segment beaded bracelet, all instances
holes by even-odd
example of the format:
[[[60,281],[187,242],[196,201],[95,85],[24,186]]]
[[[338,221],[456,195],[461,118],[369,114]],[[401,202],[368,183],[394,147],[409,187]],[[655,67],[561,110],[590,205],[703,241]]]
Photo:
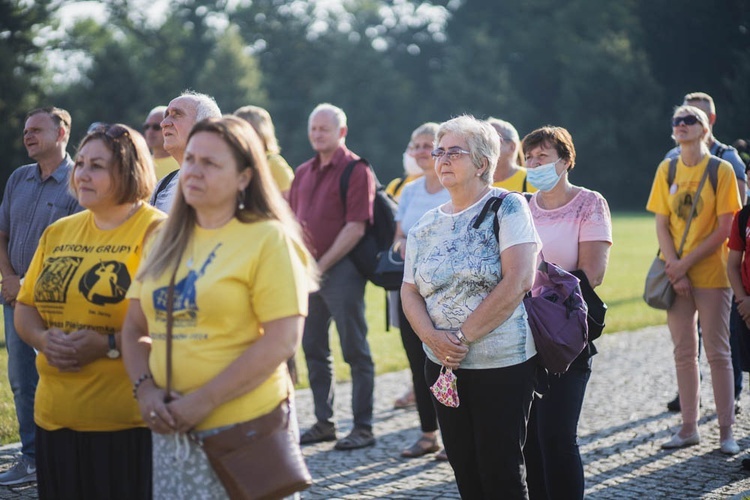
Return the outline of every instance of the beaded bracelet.
[[[141,384],[145,381],[149,379],[153,379],[153,377],[150,373],[146,372],[141,375],[136,381],[133,385],[133,389],[132,390],[134,399],[138,400],[137,393],[139,388]]]

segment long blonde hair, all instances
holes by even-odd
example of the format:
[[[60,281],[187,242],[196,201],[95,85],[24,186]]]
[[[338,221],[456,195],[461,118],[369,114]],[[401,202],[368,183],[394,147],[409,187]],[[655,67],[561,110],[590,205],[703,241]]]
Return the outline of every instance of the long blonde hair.
[[[300,251],[307,253],[300,226],[288,205],[276,187],[270,173],[263,147],[257,134],[250,124],[243,119],[233,116],[225,116],[221,118],[208,118],[196,123],[189,134],[188,141],[198,132],[207,132],[216,134],[228,145],[234,156],[240,172],[248,167],[252,174],[247,188],[240,193],[245,208],[235,208],[235,217],[243,223],[271,220],[278,220],[288,237],[293,240]],[[155,237],[154,245],[139,271],[137,278],[141,279],[147,276],[158,277],[177,266],[181,257],[193,234],[197,220],[194,208],[187,204],[181,190],[182,179],[180,179],[170,214],[163,227]],[[308,273],[313,282],[317,282],[317,273],[313,259],[308,252],[306,260]]]

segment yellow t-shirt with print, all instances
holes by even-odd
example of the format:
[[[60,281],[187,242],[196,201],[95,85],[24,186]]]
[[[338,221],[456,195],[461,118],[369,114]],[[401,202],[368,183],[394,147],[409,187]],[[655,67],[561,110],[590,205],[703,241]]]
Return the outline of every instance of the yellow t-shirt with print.
[[[115,229],[103,230],[96,227],[92,213],[88,210],[62,219],[48,227],[42,236],[18,297],[19,302],[36,308],[47,327],[57,327],[67,333],[82,329],[90,329],[103,334],[113,334],[121,329],[128,305],[126,293],[140,263],[144,235],[154,221],[165,218],[165,214],[145,203],[127,220]],[[44,354],[39,353],[36,362],[40,377],[35,398],[35,422],[44,429],[51,431],[64,428],[80,431],[114,431],[144,426],[136,402],[133,398],[131,384],[121,359],[100,358],[84,366],[77,372],[62,372],[48,364]]]
[[[171,156],[167,156],[162,158],[153,158],[154,165],[157,181],[161,179],[171,172],[180,168],[180,166],[176,159]]]
[[[267,155],[267,159],[270,171],[273,178],[280,191],[284,192],[289,190],[294,176],[293,170],[282,156],[278,154],[269,153]]]
[[[510,191],[534,193],[539,190],[527,181],[526,182],[527,174],[527,170],[523,167],[518,167],[519,169],[510,177],[502,181],[494,182],[492,187],[499,187]],[[526,184],[524,187],[524,180]]]
[[[187,395],[212,380],[263,335],[262,323],[297,315],[306,316],[310,286],[305,264],[307,254],[285,234],[278,221],[265,221],[246,224],[234,219],[219,229],[204,229],[196,226],[193,239],[187,246],[176,275],[175,286],[172,364],[173,389]],[[196,427],[200,430],[209,429],[245,421],[270,412],[287,396],[291,384],[285,363],[281,363],[273,374],[253,390],[220,406]],[[150,277],[135,281],[128,293],[129,298],[139,300],[147,321],[152,343],[149,364],[156,384],[163,388],[166,384],[166,298],[170,273],[165,273],[157,279]]]
[[[697,165],[692,167],[685,166],[680,157],[677,162],[675,177],[672,187],[667,185],[669,160],[664,160],[658,167],[646,209],[654,213],[669,216],[669,228],[677,251],[680,243],[699,184],[708,164],[709,154]],[[693,218],[684,246],[683,255],[688,255],[712,232],[718,227],[718,215],[733,213],[741,208],[734,171],[728,162],[721,161],[718,170],[716,193],[708,177],[705,182],[696,205],[696,213]],[[724,288],[730,286],[726,271],[728,249],[726,241],[710,255],[690,268],[687,275],[693,286],[704,288]]]

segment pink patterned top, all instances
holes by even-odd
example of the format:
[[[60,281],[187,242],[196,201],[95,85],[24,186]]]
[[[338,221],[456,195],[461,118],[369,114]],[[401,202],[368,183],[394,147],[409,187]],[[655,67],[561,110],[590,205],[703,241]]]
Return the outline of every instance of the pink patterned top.
[[[597,192],[582,188],[572,200],[562,207],[550,210],[542,209],[537,203],[538,192],[534,194],[530,201],[530,206],[535,226],[543,244],[542,249],[545,260],[554,263],[568,271],[572,271],[581,268],[578,264],[578,243],[589,241],[606,241],[612,243],[612,228],[610,211],[606,200]]]

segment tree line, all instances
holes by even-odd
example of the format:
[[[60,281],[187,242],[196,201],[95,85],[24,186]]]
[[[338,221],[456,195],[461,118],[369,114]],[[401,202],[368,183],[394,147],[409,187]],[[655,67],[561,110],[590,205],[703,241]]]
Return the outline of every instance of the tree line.
[[[63,31],[56,30],[61,1],[0,0],[0,159],[0,177],[4,181],[13,169],[27,161],[20,136],[27,110],[52,103],[70,110],[74,122],[70,152],[92,121],[123,122],[139,128],[149,110],[190,88],[214,96],[224,113],[250,103],[266,107],[273,117],[284,155],[295,166],[312,155],[306,135],[307,115],[318,102],[331,102],[346,110],[349,120],[348,147],[372,161],[382,183],[401,174],[401,158],[412,130],[425,121],[441,121],[466,112],[482,118],[493,116],[511,121],[522,135],[539,126],[552,123],[570,129],[579,155],[572,182],[601,191],[615,209],[643,209],[656,166],[671,145],[670,110],[690,91],[706,91],[715,98],[719,117],[714,134],[725,143],[750,136],[750,3],[744,0],[682,1],[677,5],[667,0],[622,0],[618,2],[533,0],[352,0],[335,5],[307,0],[182,0],[170,2],[165,17],[155,20],[147,15],[144,0],[112,0],[106,3],[106,19],[80,19]]]

